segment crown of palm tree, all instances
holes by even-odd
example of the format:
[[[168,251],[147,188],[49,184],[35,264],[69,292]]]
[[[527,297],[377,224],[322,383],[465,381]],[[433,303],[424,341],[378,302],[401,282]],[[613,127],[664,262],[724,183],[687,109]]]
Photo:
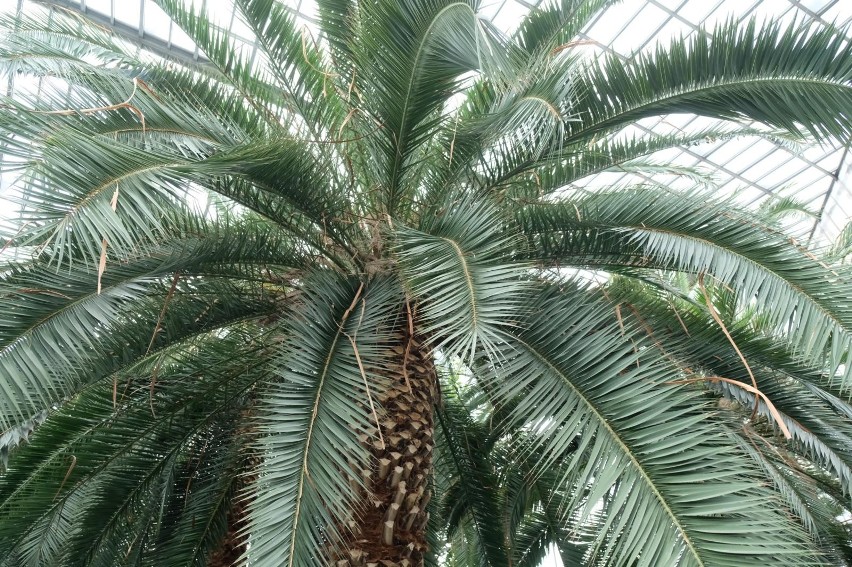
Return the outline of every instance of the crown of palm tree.
[[[697,175],[650,159],[651,153],[713,137],[756,136],[775,140],[848,139],[852,131],[852,48],[834,27],[727,24],[632,59],[584,59],[575,48],[577,33],[611,0],[560,0],[534,11],[509,38],[478,17],[476,0],[319,0],[320,39],[310,38],[276,0],[235,0],[236,9],[257,39],[256,55],[237,50],[228,36],[178,0],[156,1],[210,60],[191,69],[144,53],[73,13],[38,11],[0,20],[2,70],[45,78],[43,92],[0,100],[5,174],[13,174],[20,217],[6,234],[0,291],[0,566],[222,565],[234,561],[260,566],[459,565],[536,566],[554,544],[566,565],[656,566],[849,565],[852,559],[848,521],[852,483],[852,277],[844,250],[811,250],[788,237],[776,220],[714,197],[704,184],[685,192],[650,183],[591,192],[573,189],[577,180],[613,168]],[[635,139],[618,134],[638,120],[677,111],[728,120],[703,132]],[[606,282],[583,283],[577,269],[610,274]]]

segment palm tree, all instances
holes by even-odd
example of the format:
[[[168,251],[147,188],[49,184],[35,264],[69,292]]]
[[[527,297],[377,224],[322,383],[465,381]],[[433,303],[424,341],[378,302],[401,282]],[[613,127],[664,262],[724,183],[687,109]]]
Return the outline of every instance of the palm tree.
[[[610,0],[560,0],[534,11],[509,38],[476,16],[476,0],[319,0],[320,38],[302,32],[286,8],[274,0],[235,0],[238,14],[257,39],[255,57],[179,0],[157,1],[204,55],[192,67],[144,52],[72,12],[34,10],[3,20],[0,56],[5,74],[41,78],[40,90],[4,98],[0,110],[4,164],[21,215],[7,229],[0,289],[0,566],[224,565],[237,561],[256,566],[536,565],[553,544],[567,565],[711,566],[852,564],[848,516],[852,486],[852,290],[847,248],[810,249],[788,237],[778,218],[716,198],[705,185],[682,191],[651,182],[594,192],[577,190],[577,180],[613,168],[698,175],[648,158],[656,151],[718,137],[758,136],[782,143],[849,138],[852,133],[852,48],[833,27],[725,25],[631,60],[584,58],[575,37]],[[637,120],[676,111],[726,120],[706,131],[640,138],[621,134]],[[610,274],[606,282],[584,283],[576,268]]]

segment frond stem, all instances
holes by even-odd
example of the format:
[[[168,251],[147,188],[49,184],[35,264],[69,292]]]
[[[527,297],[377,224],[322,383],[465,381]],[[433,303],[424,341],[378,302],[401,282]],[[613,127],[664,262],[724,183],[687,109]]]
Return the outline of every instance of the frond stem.
[[[458,257],[464,272],[466,283],[470,293],[471,313],[472,319],[475,327],[478,327],[478,316],[474,284],[473,279],[463,252],[459,245],[454,241],[445,237],[438,237],[451,245],[455,251]]]

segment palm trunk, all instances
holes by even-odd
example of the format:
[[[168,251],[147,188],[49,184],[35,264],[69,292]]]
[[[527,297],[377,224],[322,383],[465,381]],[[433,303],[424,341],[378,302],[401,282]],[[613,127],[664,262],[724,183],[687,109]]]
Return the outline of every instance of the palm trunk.
[[[227,530],[223,539],[220,544],[210,555],[206,567],[232,567],[238,564],[239,559],[245,555],[246,549],[246,539],[243,533],[247,530],[248,512],[248,501],[238,496],[246,486],[250,486],[256,479],[256,472],[248,475],[240,475],[234,480],[230,497],[232,501],[227,517]],[[245,439],[252,439],[251,426],[253,422],[253,415],[251,406],[247,406],[242,413],[242,421],[236,433],[238,437]],[[244,462],[241,458],[238,467],[241,472],[254,471],[260,466],[260,458],[244,445],[241,450],[247,453]]]
[[[421,340],[407,332],[400,332],[398,344],[391,346],[392,362],[385,370],[390,384],[387,391],[377,394],[385,410],[380,422],[383,441],[371,439],[370,447],[374,456],[372,471],[364,471],[370,491],[366,498],[366,512],[360,515],[347,551],[336,563],[337,567],[364,567],[423,566],[426,547],[427,506],[431,497],[430,485],[432,470],[433,430],[433,409],[437,394],[437,384],[435,367],[428,350]]]
[[[245,538],[241,536],[241,532],[245,527],[246,506],[241,500],[236,500],[231,510],[228,515],[228,530],[220,546],[211,554],[207,563],[207,567],[231,567],[236,565],[245,552]]]

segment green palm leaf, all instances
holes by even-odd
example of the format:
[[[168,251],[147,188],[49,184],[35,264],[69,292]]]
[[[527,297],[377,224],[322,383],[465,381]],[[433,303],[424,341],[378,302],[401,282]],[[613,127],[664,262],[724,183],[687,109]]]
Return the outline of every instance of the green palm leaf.
[[[424,332],[434,336],[438,344],[449,347],[464,358],[471,356],[478,345],[491,350],[499,339],[501,331],[517,317],[525,284],[523,280],[525,265],[513,263],[503,255],[512,238],[501,231],[503,222],[497,211],[486,203],[467,198],[459,198],[422,217],[420,230],[401,227],[397,229],[397,250],[406,284],[414,296],[423,299]]]
[[[428,0],[417,3],[382,2],[361,4],[359,8],[360,36],[356,54],[360,74],[355,78],[368,110],[380,125],[380,149],[387,192],[383,210],[393,217],[400,199],[406,197],[402,185],[416,149],[428,140],[441,119],[438,113],[452,91],[457,88],[462,74],[475,70],[488,70],[501,67],[500,54],[503,50],[494,31],[476,16],[475,3],[467,0]]]
[[[531,11],[527,18],[523,20],[514,37],[515,41],[522,49],[530,54],[537,55],[559,49],[567,48],[566,44],[575,39],[595,15],[613,5],[617,4],[618,0],[557,0],[552,2],[544,3]]]
[[[710,376],[722,376],[750,384],[753,375],[758,388],[771,402],[792,434],[791,449],[800,451],[801,457],[814,460],[835,474],[844,490],[849,491],[852,433],[843,410],[848,406],[839,390],[821,369],[807,366],[790,354],[781,343],[766,337],[755,336],[749,329],[750,318],[731,322],[729,332],[737,350],[729,339],[715,329],[711,319],[700,307],[673,298],[657,297],[642,289],[621,284],[610,289],[610,297],[621,305],[624,319],[637,319],[653,334],[652,338],[665,346],[665,353],[681,360],[683,366]],[[753,394],[729,384],[717,383],[713,388],[730,399],[740,401],[750,413],[755,403]],[[763,399],[758,402],[758,413],[772,423],[776,421]],[[743,364],[741,353],[749,365],[747,370]]]
[[[796,353],[815,364],[828,363],[831,375],[842,365],[850,346],[848,271],[845,267],[829,269],[813,254],[794,246],[775,230],[757,223],[753,217],[724,204],[704,199],[700,196],[680,195],[676,201],[648,188],[596,194],[570,203],[529,207],[518,214],[523,229],[534,241],[536,258],[565,261],[573,253],[581,264],[604,266],[630,265],[678,269],[697,274],[706,273],[737,290],[740,297],[753,299],[779,332],[785,335]],[[847,367],[837,383],[847,389],[852,368]]]
[[[155,550],[144,563],[151,566],[167,564],[198,566],[206,565],[210,555],[217,550],[227,531],[229,515],[236,512],[240,480],[235,473],[245,467],[244,458],[239,453],[246,448],[240,445],[242,435],[232,428],[218,428],[200,441],[174,476],[174,492],[163,514],[156,538],[151,547]]]
[[[677,564],[686,565],[744,565],[775,561],[806,565],[814,559],[801,554],[802,534],[767,501],[770,493],[760,490],[755,474],[715,431],[685,391],[665,384],[676,379],[677,373],[645,351],[634,352],[633,345],[609,325],[603,325],[613,317],[608,309],[575,293],[569,298],[550,291],[543,293],[534,318],[526,320],[515,338],[517,346],[503,354],[507,362],[494,369],[498,398],[510,400],[522,395],[512,412],[515,418],[542,430],[540,471],[570,451],[569,477],[562,481],[590,489],[583,499],[575,492],[567,504],[581,511],[580,522],[593,513],[593,506],[611,490],[606,520],[600,524],[593,547],[593,556],[617,563],[638,560],[641,565]],[[579,448],[568,450],[579,435]],[[747,540],[740,537],[743,532],[752,534]],[[496,377],[512,376],[511,380]]]
[[[255,231],[256,241],[236,240],[224,226],[209,231],[206,239],[200,234],[175,239],[140,252],[136,257],[106,268],[98,294],[96,269],[83,267],[56,272],[49,258],[6,266],[6,277],[0,289],[0,354],[4,361],[0,391],[3,422],[6,427],[58,402],[98,376],[105,376],[184,337],[246,319],[266,316],[277,308],[254,280],[263,266],[299,266],[298,254],[285,252],[281,241],[263,230]],[[194,295],[198,291],[211,294],[207,297]]]
[[[499,522],[495,521],[494,512],[502,506],[498,499],[498,481],[487,456],[487,440],[481,426],[473,421],[463,404],[452,391],[445,390],[443,396],[443,406],[438,412],[439,434],[436,438],[440,453],[444,456],[444,462],[435,465],[444,467],[452,485],[448,487],[445,505],[450,508],[446,513],[449,538],[466,523],[473,531],[473,543],[478,549],[475,553],[482,558],[477,563],[484,566],[510,565],[505,548],[504,535]]]
[[[579,77],[577,107],[583,110],[583,120],[569,135],[571,139],[586,139],[598,133],[621,127],[641,118],[677,112],[684,112],[728,119],[751,119],[793,132],[805,131],[819,137],[848,136],[851,128],[846,118],[825,111],[852,97],[850,87],[849,45],[844,46],[843,34],[830,26],[813,30],[794,23],[785,28],[778,24],[758,25],[752,19],[745,27],[730,23],[721,25],[711,32],[700,32],[689,39],[676,41],[650,55],[640,55],[626,64],[613,56],[590,66],[587,72]],[[608,97],[601,94],[619,92],[619,97]]]
[[[221,413],[238,411],[239,405],[234,405],[262,375],[267,358],[257,356],[257,351],[245,351],[242,340],[222,342],[211,336],[195,358],[179,355],[155,366],[159,381],[156,397],[148,389],[151,373],[122,376],[126,394],[115,405],[111,381],[101,380],[82,391],[40,427],[38,436],[14,455],[0,485],[0,516],[13,518],[22,524],[3,522],[0,545],[8,564],[50,564],[65,556],[84,558],[87,565],[108,564],[129,554],[127,534],[139,545],[145,545],[139,536],[138,514],[155,514],[160,507],[151,508],[152,497],[159,504],[169,483],[167,477],[200,428],[222,419]],[[246,355],[257,360],[246,366]],[[152,515],[143,524],[156,520]]]
[[[324,274],[316,274],[303,290],[304,309],[292,326],[277,363],[280,381],[267,386],[262,397],[258,447],[263,458],[256,483],[251,488],[250,520],[248,541],[252,548],[251,565],[325,565],[325,545],[342,537],[343,526],[358,515],[357,498],[349,479],[359,482],[360,471],[368,466],[368,454],[358,438],[359,434],[375,435],[375,424],[371,415],[352,404],[353,398],[366,402],[371,394],[364,382],[371,385],[372,391],[381,391],[383,378],[378,372],[387,364],[386,347],[392,341],[387,321],[396,315],[387,308],[399,304],[400,288],[393,280],[376,281],[362,295],[360,285]],[[352,337],[366,374],[361,376],[354,346],[347,338]]]

